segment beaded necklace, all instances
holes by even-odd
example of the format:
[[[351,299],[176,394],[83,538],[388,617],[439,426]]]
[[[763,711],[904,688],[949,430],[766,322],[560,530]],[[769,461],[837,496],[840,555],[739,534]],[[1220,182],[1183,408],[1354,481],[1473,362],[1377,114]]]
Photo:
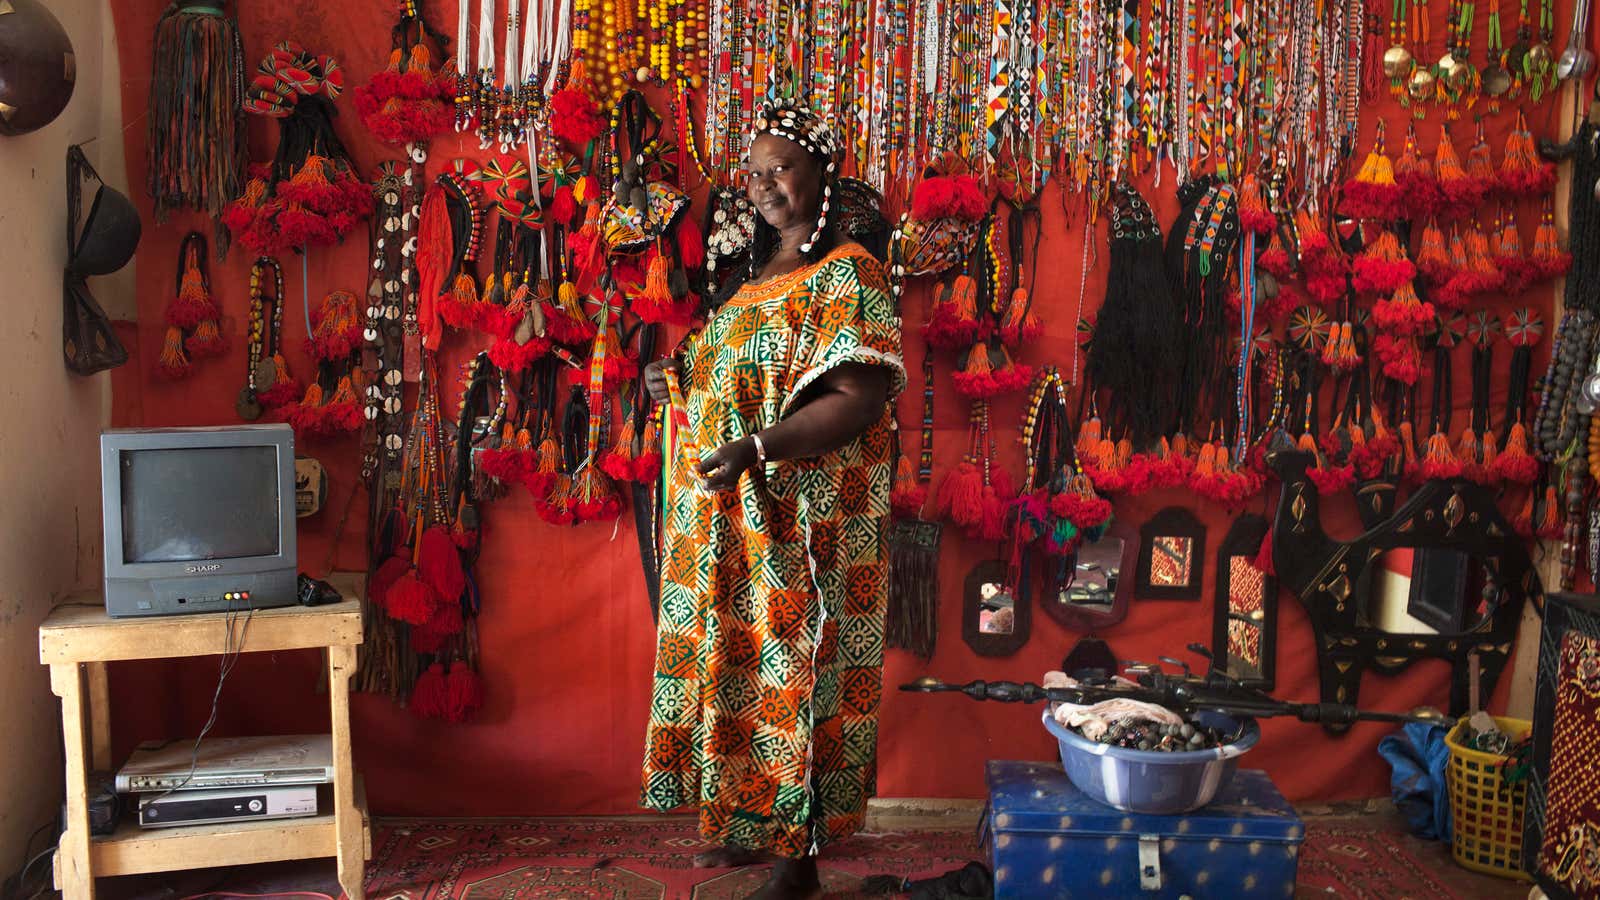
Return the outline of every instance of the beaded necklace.
[[[521,101],[522,80],[520,76],[521,26],[521,13],[515,0],[510,0],[507,15],[504,43],[501,87],[497,98],[496,123],[498,146],[501,153],[505,153],[522,140]]]
[[[1291,29],[1294,41],[1294,51],[1289,73],[1290,85],[1287,99],[1292,108],[1288,123],[1288,143],[1292,152],[1297,156],[1313,152],[1308,145],[1317,126],[1316,93],[1314,89],[1315,71],[1312,66],[1315,49],[1322,27],[1316,18],[1310,0],[1294,0]]]
[[[459,133],[470,129],[474,111],[473,106],[477,81],[474,72],[469,41],[470,31],[469,0],[458,0],[456,55],[455,131]]]
[[[493,34],[495,4],[490,0],[480,0],[477,49],[477,75],[471,100],[472,116],[477,122],[477,133],[481,149],[489,149],[494,137],[495,120],[498,109]]]
[[[263,256],[254,261],[250,274],[250,299],[247,342],[246,383],[237,400],[236,409],[241,418],[251,421],[259,418],[263,410],[258,398],[260,392],[273,385],[277,378],[274,359],[280,351],[283,297],[283,278],[281,268],[274,258]],[[272,283],[270,299],[263,292],[269,269]],[[270,327],[264,308],[269,302],[272,307]]]
[[[1255,233],[1247,230],[1239,246],[1240,317],[1241,322],[1240,345],[1235,388],[1237,420],[1233,457],[1236,461],[1244,461],[1249,443],[1251,424],[1251,364],[1256,347],[1252,334],[1256,308],[1255,257]]]
[[[1506,53],[1504,47],[1500,13],[1501,5],[1500,0],[1491,0],[1485,43],[1486,61],[1480,75],[1482,92],[1489,97],[1489,112],[1496,115],[1500,110],[1500,100],[1512,90],[1513,78],[1505,66]]]
[[[1161,68],[1162,38],[1160,24],[1163,20],[1163,8],[1160,0],[1150,0],[1149,24],[1144,33],[1144,70],[1139,98],[1137,130],[1140,134],[1135,155],[1136,171],[1145,169],[1154,161],[1161,138],[1160,134],[1159,111],[1160,102],[1157,97],[1158,74]]]
[[[1513,77],[1511,96],[1516,96],[1525,87],[1532,102],[1539,103],[1547,90],[1553,89],[1556,82],[1553,53],[1551,47],[1554,34],[1553,0],[1539,0],[1537,26],[1530,19],[1528,13],[1528,0],[1520,0],[1517,42],[1508,53],[1508,61]]]
[[[1480,87],[1481,79],[1479,71],[1470,64],[1470,46],[1476,0],[1452,0],[1446,24],[1446,51],[1435,65],[1434,72],[1438,103],[1448,104],[1447,119],[1456,120],[1464,109],[1469,109],[1475,104]]]
[[[1409,33],[1416,49],[1409,54],[1414,61],[1425,59],[1431,39],[1427,0],[1410,0],[1403,8],[1409,10]],[[1434,98],[1437,79],[1432,68],[1420,62],[1414,62],[1405,83],[1405,94],[1399,98],[1403,107],[1411,103],[1420,104]],[[1422,111],[1418,108],[1417,113],[1419,117]]]
[[[1036,43],[1034,34],[1037,23],[1037,11],[1033,0],[1014,0],[1014,21],[1012,49],[1012,80],[1011,88],[1014,129],[1025,139],[1031,137],[1034,129],[1037,106],[1033,93],[1036,75],[1034,58]]]
[[[1009,88],[1012,79],[1010,47],[1011,43],[1012,13],[1009,0],[995,0],[992,11],[989,50],[989,77],[984,91],[985,105],[984,132],[985,162],[991,165],[996,161],[1001,143],[1009,126],[1009,117],[1012,98]]]
[[[891,69],[890,88],[890,117],[887,130],[891,158],[887,168],[902,184],[909,184],[914,175],[913,169],[915,159],[908,144],[908,128],[910,96],[910,76],[905,49],[908,45],[910,0],[891,0],[892,4],[890,41],[893,49],[888,58]],[[883,193],[883,186],[879,185],[879,191]]]
[[[1120,27],[1117,32],[1118,40],[1117,84],[1120,102],[1116,104],[1117,117],[1112,132],[1111,178],[1115,180],[1121,178],[1123,165],[1130,162],[1127,158],[1127,151],[1135,146],[1138,123],[1136,108],[1137,92],[1135,65],[1140,45],[1139,0],[1122,0],[1120,12]]]

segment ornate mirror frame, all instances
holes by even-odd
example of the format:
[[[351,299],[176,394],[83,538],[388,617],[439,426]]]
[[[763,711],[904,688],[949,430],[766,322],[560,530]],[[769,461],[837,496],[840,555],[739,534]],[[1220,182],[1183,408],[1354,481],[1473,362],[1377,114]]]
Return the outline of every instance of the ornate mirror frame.
[[[1314,460],[1280,437],[1266,458],[1283,482],[1272,533],[1274,566],[1282,585],[1295,594],[1307,610],[1314,630],[1322,698],[1325,702],[1357,704],[1362,673],[1370,669],[1385,674],[1396,673],[1422,658],[1443,658],[1453,666],[1449,715],[1462,716],[1470,704],[1469,657],[1478,656],[1480,696],[1489,696],[1511,655],[1525,599],[1543,607],[1543,588],[1524,543],[1518,539],[1484,487],[1462,480],[1424,482],[1394,513],[1348,543],[1331,540],[1321,527],[1318,492],[1305,473]],[[1446,634],[1392,633],[1374,628],[1363,619],[1374,581],[1368,568],[1387,550],[1399,547],[1457,549],[1472,555],[1484,568],[1486,594],[1498,598],[1492,613],[1466,631]],[[1350,726],[1324,725],[1329,731],[1342,732]]]

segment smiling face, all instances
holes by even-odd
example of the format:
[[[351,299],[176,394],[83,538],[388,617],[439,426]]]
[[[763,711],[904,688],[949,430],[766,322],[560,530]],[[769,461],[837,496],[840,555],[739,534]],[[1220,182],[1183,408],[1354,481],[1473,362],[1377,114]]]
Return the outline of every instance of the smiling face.
[[[822,175],[818,161],[796,143],[779,135],[762,134],[751,144],[746,190],[748,199],[767,223],[780,231],[802,227],[808,231],[814,227],[818,214]]]

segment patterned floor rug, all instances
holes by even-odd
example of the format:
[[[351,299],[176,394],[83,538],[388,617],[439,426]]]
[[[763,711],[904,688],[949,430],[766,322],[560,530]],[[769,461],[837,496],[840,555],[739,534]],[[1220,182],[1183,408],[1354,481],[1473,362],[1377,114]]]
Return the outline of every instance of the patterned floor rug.
[[[551,819],[376,819],[365,887],[370,900],[544,900],[549,897],[588,900],[730,900],[749,896],[765,878],[765,866],[739,870],[693,869],[692,855],[707,849],[690,818],[630,817]],[[1527,884],[1472,873],[1452,863],[1447,845],[1411,838],[1388,816],[1369,814],[1357,816],[1306,816],[1308,834],[1300,855],[1296,897],[1371,900],[1517,900],[1527,895]],[[915,829],[862,834],[828,848],[819,865],[828,900],[858,900],[866,875],[885,874],[924,878],[955,870],[972,860],[988,860],[970,828]],[[299,890],[340,896],[332,860],[309,861],[101,880],[101,897],[113,900],[168,900],[231,893],[270,896]]]

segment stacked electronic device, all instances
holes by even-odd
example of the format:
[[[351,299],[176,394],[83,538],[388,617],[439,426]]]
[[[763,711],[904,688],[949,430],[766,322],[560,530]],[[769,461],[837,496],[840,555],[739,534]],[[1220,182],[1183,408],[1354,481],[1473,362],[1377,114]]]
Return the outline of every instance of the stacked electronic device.
[[[208,739],[198,743],[187,740],[142,744],[116,775],[116,793],[136,798],[137,820],[141,827],[153,828],[316,816],[319,811],[319,788],[332,782],[333,770],[330,735],[280,736]]]

